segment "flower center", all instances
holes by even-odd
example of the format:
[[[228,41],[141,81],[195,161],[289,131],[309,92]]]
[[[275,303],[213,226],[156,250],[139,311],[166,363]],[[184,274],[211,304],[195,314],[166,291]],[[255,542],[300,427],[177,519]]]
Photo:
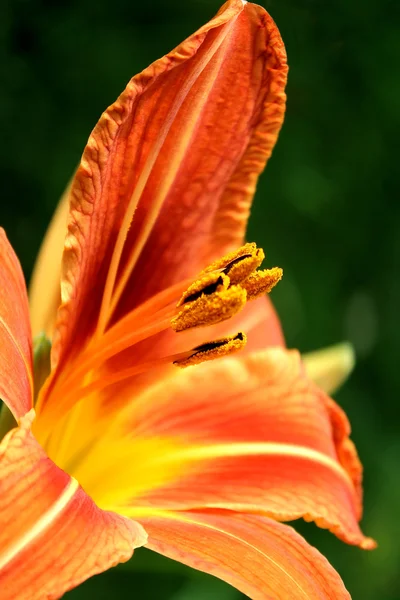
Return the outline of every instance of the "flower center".
[[[219,259],[202,271],[194,281],[181,283],[164,290],[128,314],[110,328],[100,337],[95,337],[87,346],[55,379],[49,392],[45,389],[37,404],[37,428],[42,437],[47,436],[54,422],[58,421],[76,405],[86,398],[102,395],[107,388],[123,382],[129,384],[131,379],[157,368],[171,366],[188,367],[242,350],[246,343],[246,335],[242,332],[193,346],[193,330],[217,324],[229,319],[242,310],[246,303],[270,291],[282,277],[282,269],[276,268],[262,271],[258,270],[264,258],[264,252],[253,243],[248,243],[237,250]]]

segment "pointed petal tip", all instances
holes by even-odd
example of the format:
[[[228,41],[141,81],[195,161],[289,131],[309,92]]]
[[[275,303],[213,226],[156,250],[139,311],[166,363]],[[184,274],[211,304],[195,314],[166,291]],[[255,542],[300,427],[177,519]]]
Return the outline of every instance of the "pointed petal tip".
[[[366,537],[359,545],[360,548],[364,550],[373,550],[377,548],[378,547],[378,543],[372,538]]]
[[[317,518],[317,520],[313,514],[304,514],[302,518],[308,523],[314,522],[319,528],[328,530],[329,532],[333,534],[342,541],[350,545],[355,546],[363,550],[374,550],[377,546],[377,542],[372,538],[364,535],[358,526],[350,531],[349,529],[343,527],[342,524],[334,523],[330,520],[322,517]]]

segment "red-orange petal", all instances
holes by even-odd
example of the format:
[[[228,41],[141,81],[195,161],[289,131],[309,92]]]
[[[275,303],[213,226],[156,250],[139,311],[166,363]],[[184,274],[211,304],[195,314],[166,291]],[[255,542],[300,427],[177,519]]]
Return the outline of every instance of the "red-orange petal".
[[[131,421],[125,424],[126,432],[137,440],[150,438],[172,440],[177,446],[170,456],[165,452],[161,460],[165,473],[175,473],[167,483],[151,486],[138,497],[132,503],[162,508],[191,509],[201,506],[263,513],[283,521],[303,517],[329,529],[347,542],[371,549],[375,543],[361,533],[358,524],[361,514],[361,466],[353,446],[349,439],[349,425],[343,412],[305,376],[298,353],[279,349],[265,351],[200,365],[150,389],[132,404]]]
[[[7,404],[14,416],[18,419],[29,411],[32,406],[32,358],[31,333],[28,302],[24,278],[20,264],[2,228],[0,228],[0,369],[0,398]]]
[[[273,346],[286,346],[281,325],[277,314],[269,297],[265,296],[247,304],[241,312],[228,321],[206,328],[196,328],[187,332],[183,336],[176,334],[172,329],[149,339],[142,343],[132,347],[129,351],[119,355],[109,366],[109,372],[117,374],[118,370],[129,369],[140,363],[154,361],[160,358],[183,352],[209,341],[216,340],[243,330],[247,337],[247,344],[241,352],[243,354]],[[101,399],[105,412],[116,411],[123,406],[134,396],[138,396],[142,387],[148,387],[153,383],[168,376],[168,371],[176,373],[176,367],[169,364],[148,371],[144,378],[142,375],[134,376],[116,385],[111,385],[105,389]]]
[[[135,547],[143,545],[147,539],[143,528],[137,523],[110,512],[101,511],[80,487],[78,483],[50,461],[34,438],[30,430],[34,410],[22,418],[20,427],[9,432],[0,445],[0,587],[2,600],[38,600],[59,598],[67,591],[91,576],[130,558]]]
[[[261,350],[271,346],[285,346],[285,340],[281,324],[277,313],[269,296],[266,296],[250,302],[238,316],[241,320],[240,326],[238,318],[237,330],[243,330],[246,334],[248,339],[245,351],[250,352],[257,350]],[[231,330],[234,330],[236,324],[232,321]]]
[[[349,600],[350,596],[338,574],[324,557],[289,526],[258,516],[224,512],[215,513],[200,512],[180,513],[166,513],[140,519],[149,535],[148,548],[199,570],[213,575],[227,582],[254,600]]]
[[[116,314],[120,315],[161,289],[196,272],[209,258],[241,243],[257,178],[270,155],[283,119],[285,100],[284,90],[287,68],[284,47],[275,24],[263,8],[240,0],[229,0],[221,9],[217,16],[177,48],[132,79],[118,100],[104,113],[90,138],[72,186],[70,219],[63,261],[62,306],[53,349],[53,362],[57,363],[62,355],[77,350],[94,330],[99,319],[100,303],[111,289],[105,282],[113,264],[117,286],[121,281],[123,269],[134,258],[136,263]],[[119,232],[127,230],[129,211],[136,213],[125,240],[118,239]],[[119,270],[112,261],[124,245]]]

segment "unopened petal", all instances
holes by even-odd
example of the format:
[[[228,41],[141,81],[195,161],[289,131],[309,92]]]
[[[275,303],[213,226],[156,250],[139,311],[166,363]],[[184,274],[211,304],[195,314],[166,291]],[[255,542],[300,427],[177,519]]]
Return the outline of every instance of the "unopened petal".
[[[338,390],[350,375],[355,365],[355,355],[353,347],[350,343],[346,342],[305,354],[302,357],[307,373],[312,380],[328,394],[332,394]]]
[[[71,185],[70,181],[60,200],[41,246],[34,268],[29,288],[30,311],[33,335],[37,335],[42,332],[49,336],[53,333],[58,308],[61,302],[61,264],[67,230],[67,220],[69,212],[69,204]]]

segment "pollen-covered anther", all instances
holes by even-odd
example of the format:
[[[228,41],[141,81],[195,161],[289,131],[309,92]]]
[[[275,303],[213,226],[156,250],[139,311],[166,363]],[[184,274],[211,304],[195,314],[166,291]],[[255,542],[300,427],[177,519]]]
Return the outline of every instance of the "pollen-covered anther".
[[[241,287],[247,291],[247,300],[251,301],[271,291],[276,284],[280,281],[283,275],[283,270],[278,267],[274,267],[274,268],[261,271],[257,271],[253,273],[243,281],[241,283]]]
[[[199,364],[203,362],[223,357],[242,350],[246,344],[247,338],[243,332],[240,332],[233,336],[229,336],[221,339],[203,344],[192,349],[190,355],[178,360],[174,361],[174,364],[182,368]]]
[[[217,260],[207,267],[202,273],[208,273],[214,271],[219,271],[224,273],[229,276],[232,285],[239,283],[247,277],[256,269],[260,266],[265,257],[263,250],[258,248],[255,243],[246,243],[245,245]]]
[[[265,257],[264,251],[260,248],[255,250],[254,254],[245,254],[234,259],[223,269],[223,273],[229,276],[231,284],[239,284],[244,280],[260,266]]]
[[[246,290],[239,286],[234,286],[217,291],[209,295],[204,293],[194,300],[183,304],[180,311],[171,321],[172,328],[177,332],[183,331],[191,328],[212,325],[223,321],[229,319],[242,309],[246,302],[247,295]]]
[[[182,296],[177,305],[178,308],[183,305],[196,300],[203,295],[210,295],[228,288],[231,282],[229,277],[223,273],[213,272],[212,273],[208,273],[201,276],[189,286]]]

